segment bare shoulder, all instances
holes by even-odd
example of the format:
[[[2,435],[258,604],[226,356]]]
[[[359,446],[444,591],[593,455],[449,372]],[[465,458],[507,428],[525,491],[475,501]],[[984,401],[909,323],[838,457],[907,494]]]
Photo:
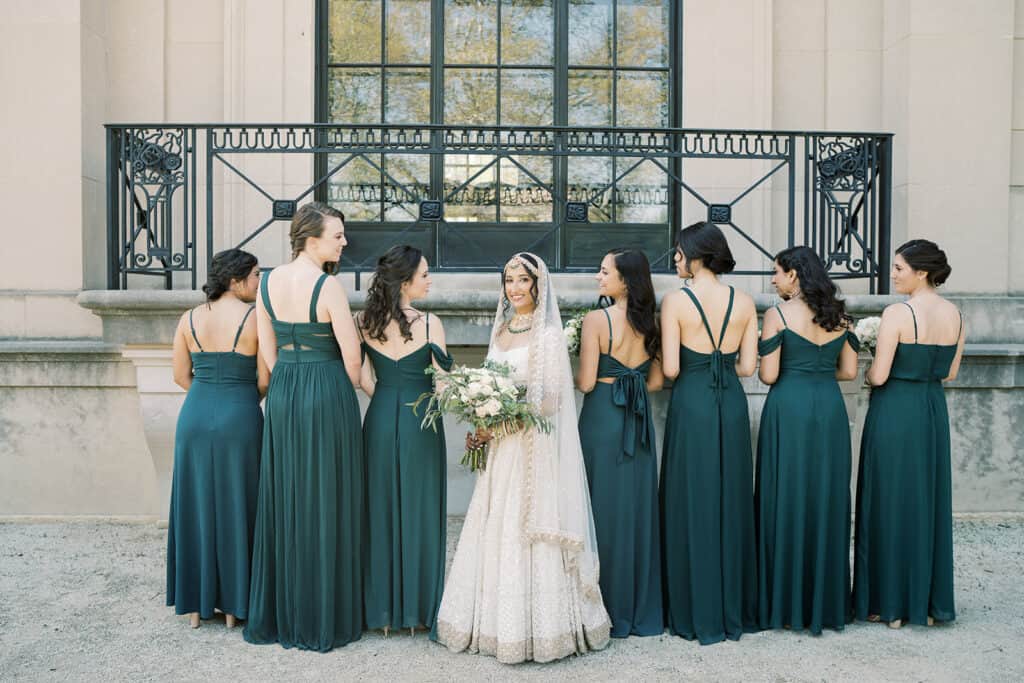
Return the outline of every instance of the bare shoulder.
[[[675,289],[665,294],[662,299],[662,307],[665,308],[677,311],[689,303],[689,298],[685,295],[681,289]]]
[[[886,306],[882,313],[882,320],[897,323],[909,320],[912,313],[908,305],[902,301]]]
[[[429,326],[432,332],[435,330],[443,332],[444,329],[442,321],[436,314],[427,312],[423,314],[424,319]]]
[[[600,308],[589,311],[583,318],[583,325],[587,327],[592,327],[605,320],[606,312],[604,308]]]
[[[738,317],[745,320],[752,316],[756,316],[757,312],[755,303],[753,297],[747,292],[734,288],[734,295],[733,308]]]

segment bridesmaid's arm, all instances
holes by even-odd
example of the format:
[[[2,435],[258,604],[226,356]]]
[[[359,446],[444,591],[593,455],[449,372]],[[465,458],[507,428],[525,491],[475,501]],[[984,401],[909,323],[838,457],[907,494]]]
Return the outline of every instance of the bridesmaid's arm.
[[[185,330],[188,326],[186,313],[180,318],[173,341],[172,358],[173,381],[187,392],[190,388],[193,380],[193,366]]]
[[[761,356],[758,374],[760,381],[767,385],[772,385],[777,381],[780,369],[781,344],[768,354]],[[780,333],[783,327],[780,315],[775,308],[771,307],[764,312],[761,340],[768,340]]]
[[[596,384],[600,349],[600,327],[599,323],[603,323],[605,314],[599,310],[588,312],[583,320],[580,335],[580,342],[579,365],[576,378],[576,383],[578,390],[585,394],[593,390]]]
[[[660,359],[656,357],[653,361],[649,369],[646,384],[648,392],[654,392],[661,391],[664,386],[665,380]]]
[[[907,307],[901,304],[894,304],[887,307],[883,312],[877,338],[875,355],[871,364],[866,373],[866,381],[873,386],[881,386],[887,382],[897,347],[900,340],[900,328],[904,323],[909,324],[909,310],[904,314]]]
[[[749,316],[740,346],[736,368],[737,375],[741,377],[749,377],[753,375],[757,367],[758,352],[757,319],[757,312],[752,299],[748,295],[744,294],[746,301],[745,308],[749,308]]]
[[[679,291],[674,291],[665,295],[662,300],[660,316],[662,360],[661,368],[664,378],[672,380],[678,377],[680,371],[679,362],[679,354],[680,338],[679,321],[682,316],[682,300],[685,295]]]
[[[961,362],[964,349],[966,334],[966,327],[961,327],[960,336],[957,344],[957,348],[955,356],[951,364],[949,374],[943,381],[951,381],[956,379]]]
[[[842,381],[848,381],[856,378],[858,371],[858,352],[853,348],[849,342],[844,342],[838,360],[838,365],[836,375],[836,379]]]
[[[269,315],[264,306],[262,295],[258,295],[256,315],[257,319],[258,352],[262,357],[268,372],[272,374],[278,355],[276,337]],[[267,278],[261,278],[259,288],[267,286]]]
[[[326,280],[322,291],[321,298],[324,302],[328,312],[334,333],[340,347],[346,372],[354,388],[359,388],[361,379],[361,351],[359,338],[346,294],[340,282],[335,278],[331,277]]]
[[[265,397],[269,386],[270,376],[270,371],[262,355],[257,351],[257,386],[260,398]]]
[[[367,362],[364,352],[365,337],[363,332],[362,313],[358,313],[353,316],[354,325],[361,343],[360,350],[361,363],[359,388],[371,399],[375,390],[375,375],[372,362]]]
[[[446,355],[447,353],[445,330],[441,321],[436,315],[426,313],[427,318],[431,326],[431,337],[430,341],[440,348]],[[432,357],[432,364],[435,369],[439,371],[445,370],[438,363],[436,359]]]

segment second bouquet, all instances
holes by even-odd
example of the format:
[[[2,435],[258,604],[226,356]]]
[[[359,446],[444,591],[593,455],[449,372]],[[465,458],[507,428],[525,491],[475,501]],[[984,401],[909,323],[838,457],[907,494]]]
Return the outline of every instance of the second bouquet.
[[[436,391],[422,394],[412,405],[415,415],[421,404],[426,403],[422,426],[437,430],[437,421],[444,415],[452,416],[490,434],[496,440],[524,430],[537,429],[547,434],[551,429],[551,422],[537,413],[526,400],[526,387],[516,384],[511,378],[511,369],[508,365],[487,360],[478,368],[458,366],[447,372],[438,372],[432,367],[426,369],[427,374],[437,374]],[[472,471],[486,468],[487,444],[466,450],[461,462]]]

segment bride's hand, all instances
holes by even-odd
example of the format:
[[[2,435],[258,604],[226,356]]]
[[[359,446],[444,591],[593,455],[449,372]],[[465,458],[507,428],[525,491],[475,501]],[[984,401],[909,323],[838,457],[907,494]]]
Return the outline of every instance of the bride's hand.
[[[474,450],[482,447],[488,443],[494,436],[487,430],[483,428],[479,428],[474,432],[467,432],[466,437],[466,450]]]

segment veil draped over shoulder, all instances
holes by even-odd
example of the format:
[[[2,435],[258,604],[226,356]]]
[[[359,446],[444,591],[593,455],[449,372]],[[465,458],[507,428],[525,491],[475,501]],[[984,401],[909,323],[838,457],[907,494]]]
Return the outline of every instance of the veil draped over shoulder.
[[[528,339],[529,371],[527,398],[537,411],[550,420],[553,428],[548,435],[532,429],[524,435],[524,467],[521,530],[527,543],[552,543],[562,549],[566,567],[584,595],[600,599],[598,550],[585,469],[578,430],[571,367],[556,296],[546,264],[537,255],[522,253],[513,257],[512,262],[522,265],[537,278],[538,298]],[[490,341],[492,348],[514,312],[504,302],[504,296],[500,294]],[[538,265],[533,264],[523,256],[531,257]]]

